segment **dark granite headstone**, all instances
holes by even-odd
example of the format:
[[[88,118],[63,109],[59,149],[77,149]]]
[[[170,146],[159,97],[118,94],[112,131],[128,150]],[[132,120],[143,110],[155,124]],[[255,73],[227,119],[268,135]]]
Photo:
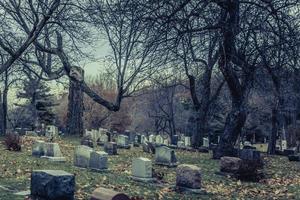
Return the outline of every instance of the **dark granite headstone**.
[[[64,171],[58,170],[37,170],[32,172],[31,177],[31,195],[35,198],[40,198],[50,200],[74,200],[75,184],[75,176]]]

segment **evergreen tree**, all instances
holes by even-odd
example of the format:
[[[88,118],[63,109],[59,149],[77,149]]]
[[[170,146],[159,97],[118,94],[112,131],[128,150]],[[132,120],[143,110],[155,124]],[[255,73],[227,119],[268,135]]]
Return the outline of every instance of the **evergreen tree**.
[[[26,99],[26,103],[18,106],[20,106],[24,107],[29,115],[26,115],[27,121],[27,126],[29,126],[33,129],[37,127],[42,123],[47,124],[53,124],[54,122],[55,116],[52,109],[55,104],[56,106],[53,94],[50,93],[50,88],[46,83],[41,81],[40,79],[32,78],[30,77],[29,79],[24,82],[23,91],[19,92],[17,95],[18,98]]]

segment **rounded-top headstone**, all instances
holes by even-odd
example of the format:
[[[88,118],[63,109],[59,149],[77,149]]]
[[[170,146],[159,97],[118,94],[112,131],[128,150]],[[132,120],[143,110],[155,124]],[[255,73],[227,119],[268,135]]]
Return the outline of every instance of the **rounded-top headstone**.
[[[194,165],[182,164],[178,166],[176,172],[176,186],[185,188],[194,189],[200,189],[201,187],[201,172],[200,168]]]
[[[127,195],[123,193],[117,192],[113,190],[100,187],[96,189],[95,189],[91,196],[90,200],[130,200],[130,199]]]

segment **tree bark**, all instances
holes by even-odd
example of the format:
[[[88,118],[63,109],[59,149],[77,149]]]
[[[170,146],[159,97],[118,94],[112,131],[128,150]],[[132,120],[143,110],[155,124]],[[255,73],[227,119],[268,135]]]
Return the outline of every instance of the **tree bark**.
[[[277,121],[278,109],[276,105],[272,110],[272,131],[270,133],[268,144],[268,154],[273,155],[275,154],[276,146],[276,137],[278,130],[278,125],[277,127],[278,123]]]
[[[247,115],[246,108],[246,104],[245,100],[241,101],[233,101],[232,106],[232,108],[226,119],[223,135],[221,136],[217,151],[215,157],[216,158],[220,158],[224,156],[235,156],[234,146],[241,132],[242,127],[243,127],[246,120]]]
[[[83,108],[84,110],[83,98],[82,81],[72,80],[74,79],[70,78],[69,87],[68,106],[67,121],[67,125],[66,130],[67,128],[67,134],[72,135],[76,135],[83,136],[84,131],[83,122]],[[84,74],[84,70],[78,67],[73,67],[74,71],[74,73],[77,73],[76,76],[80,76],[83,81]]]

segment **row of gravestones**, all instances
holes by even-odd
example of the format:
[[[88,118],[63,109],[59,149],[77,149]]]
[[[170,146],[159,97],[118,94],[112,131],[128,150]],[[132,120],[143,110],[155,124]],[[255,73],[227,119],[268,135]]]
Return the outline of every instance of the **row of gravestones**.
[[[51,200],[52,199],[74,199],[74,192],[75,180],[74,176],[63,171],[47,170],[40,171],[33,171],[31,178],[31,195]],[[75,148],[75,152],[74,165],[78,167],[88,168],[94,170],[107,170],[107,161],[108,153],[99,151],[95,151],[91,148],[86,146],[80,145]],[[177,172],[176,187],[182,189],[194,192],[201,192],[201,174],[200,170],[197,166],[189,165],[178,165]],[[147,181],[156,182],[152,175],[152,161],[146,158],[139,157],[141,158],[134,158],[132,162],[132,180]],[[36,141],[33,146],[32,155],[47,158],[55,161],[59,158],[63,158],[61,152],[57,143],[47,143],[43,141]],[[177,159],[174,150],[164,146],[156,146],[155,160],[155,164],[164,165],[171,167],[177,166]],[[92,195],[91,199],[95,200],[102,199],[113,199],[117,195],[126,196],[126,195],[114,192],[107,192],[107,190],[99,187]],[[110,142],[104,147],[109,148],[116,148],[116,144]],[[113,147],[108,145],[113,144]]]
[[[75,186],[75,177],[74,175],[61,170],[34,170],[31,175],[31,187],[30,194],[33,199],[39,199],[56,200],[60,199],[65,200],[74,200]],[[173,187],[180,191],[187,191],[195,193],[202,193],[203,191],[201,188],[201,172],[199,167],[192,165],[179,165],[176,171],[176,185]],[[133,161],[132,179],[140,181],[155,181],[152,177],[152,167],[151,160],[144,158],[135,158]],[[129,200],[130,198],[125,194],[108,189],[102,188],[98,188],[91,194],[90,200],[114,200],[118,199],[123,200]]]

